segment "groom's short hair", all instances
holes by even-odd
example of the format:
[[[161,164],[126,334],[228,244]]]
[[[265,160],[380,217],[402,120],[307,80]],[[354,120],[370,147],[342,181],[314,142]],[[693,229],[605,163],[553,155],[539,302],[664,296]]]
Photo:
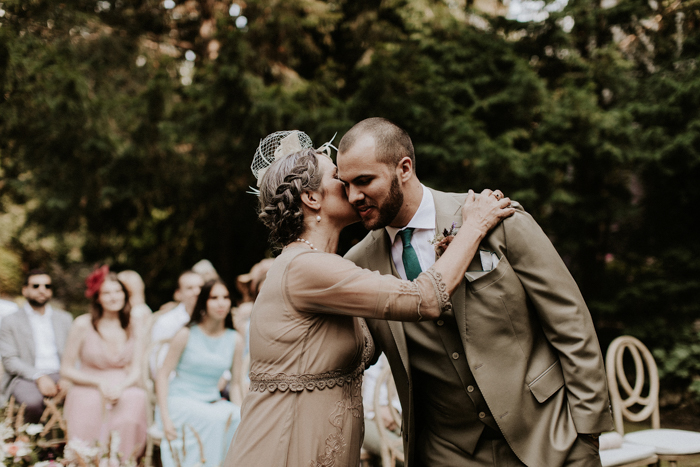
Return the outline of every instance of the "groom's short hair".
[[[376,144],[376,156],[378,161],[394,166],[405,157],[410,157],[415,171],[415,157],[414,148],[410,137],[407,132],[392,122],[384,118],[378,117],[373,117],[361,121],[355,125],[344,135],[339,144],[338,151],[341,153],[350,150],[360,136],[365,134],[369,134],[373,136]]]

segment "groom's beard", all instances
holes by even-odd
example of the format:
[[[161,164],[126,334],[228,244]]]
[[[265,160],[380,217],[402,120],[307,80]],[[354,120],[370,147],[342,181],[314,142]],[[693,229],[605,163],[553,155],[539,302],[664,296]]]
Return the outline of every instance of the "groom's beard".
[[[385,227],[391,224],[398,214],[402,206],[404,200],[404,196],[398,180],[398,176],[394,175],[390,187],[389,193],[387,198],[382,205],[376,205],[377,217],[374,219],[364,219],[362,220],[364,227],[370,230],[377,230]]]

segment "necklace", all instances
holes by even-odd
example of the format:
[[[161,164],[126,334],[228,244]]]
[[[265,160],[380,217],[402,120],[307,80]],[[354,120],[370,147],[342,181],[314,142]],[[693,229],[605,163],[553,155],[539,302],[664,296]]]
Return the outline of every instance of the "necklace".
[[[294,241],[299,242],[301,242],[306,244],[313,250],[314,250],[318,251],[316,247],[311,243],[309,241],[302,238],[298,238]]]

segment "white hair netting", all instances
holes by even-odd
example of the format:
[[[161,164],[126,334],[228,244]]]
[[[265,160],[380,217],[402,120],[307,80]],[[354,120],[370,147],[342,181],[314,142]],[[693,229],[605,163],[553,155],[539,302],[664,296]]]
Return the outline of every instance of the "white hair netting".
[[[267,169],[274,161],[307,148],[313,148],[313,143],[309,136],[302,132],[295,129],[290,131],[280,131],[270,134],[262,140],[255,153],[251,166],[252,171],[260,186],[261,179]]]

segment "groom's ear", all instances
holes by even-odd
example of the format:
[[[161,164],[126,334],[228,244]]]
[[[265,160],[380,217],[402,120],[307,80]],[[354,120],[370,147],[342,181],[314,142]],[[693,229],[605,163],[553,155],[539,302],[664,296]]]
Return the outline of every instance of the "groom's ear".
[[[321,196],[320,193],[315,191],[306,191],[301,194],[301,200],[304,205],[311,209],[315,211],[321,208],[320,207]]]
[[[396,170],[399,180],[403,183],[407,182],[414,174],[413,167],[413,163],[410,157],[406,156],[397,163]]]

